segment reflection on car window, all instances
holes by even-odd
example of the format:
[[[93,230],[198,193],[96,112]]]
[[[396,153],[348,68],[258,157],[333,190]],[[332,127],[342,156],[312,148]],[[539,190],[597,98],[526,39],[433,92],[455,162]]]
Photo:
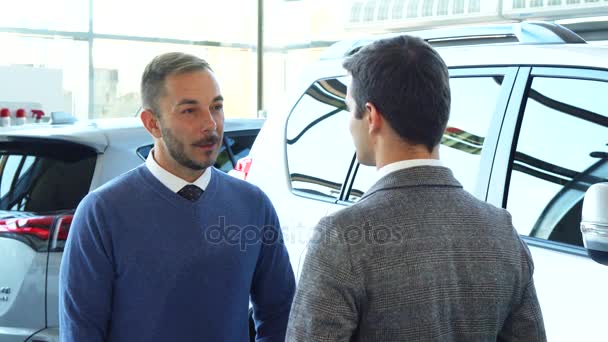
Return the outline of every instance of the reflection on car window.
[[[234,162],[235,162],[249,154],[251,146],[252,146],[256,138],[256,133],[251,135],[246,135],[229,137],[227,136],[224,138],[225,142],[229,147],[232,154]],[[224,145],[221,149],[215,164],[215,167],[225,172],[232,170],[235,166],[229,155],[228,151]]]
[[[230,158],[230,156],[226,147],[226,143],[229,144],[233,143],[233,139],[226,137],[224,137],[224,142],[218,151],[218,155],[216,159],[215,167],[225,172],[230,171],[233,167],[232,162]]]
[[[467,191],[473,192],[477,181],[482,149],[493,116],[496,110],[497,102],[502,90],[503,76],[479,76],[477,77],[467,77],[451,78],[450,83],[452,98],[451,110],[449,122],[441,142],[440,153],[440,158],[453,172],[455,176]]]
[[[3,171],[2,173],[2,177],[0,180],[0,197],[6,196],[10,190],[14,179],[18,170],[18,167],[22,159],[21,156],[8,155],[4,155],[1,161],[0,167]]]
[[[34,212],[46,212],[70,209],[75,209],[82,198],[88,193],[96,161],[96,155],[90,155],[72,160],[59,160],[48,157],[5,153],[0,154],[0,210],[10,210]]]
[[[337,199],[339,195],[354,153],[354,147],[348,129],[349,114],[346,110],[344,101],[346,92],[345,78],[317,81],[309,88],[290,114],[287,124],[287,159],[292,189],[300,194],[310,194],[329,199]]]
[[[507,200],[507,209],[512,213],[515,226],[521,234],[539,238],[582,246],[580,231],[581,208],[585,190],[592,184],[608,180],[608,102],[605,97],[608,92],[608,83],[592,80],[538,77],[533,79],[529,93],[519,134],[516,151],[512,157],[511,174]]]
[[[483,145],[492,118],[495,113],[497,102],[501,91],[503,76],[476,76],[474,77],[454,77],[450,79],[450,84],[452,96],[452,102],[449,122],[441,142],[440,155],[444,164],[450,168],[466,190],[473,192],[476,184]],[[363,193],[369,189],[377,179],[375,172],[375,167],[360,165],[357,172],[352,189],[347,200],[352,201],[358,200]]]

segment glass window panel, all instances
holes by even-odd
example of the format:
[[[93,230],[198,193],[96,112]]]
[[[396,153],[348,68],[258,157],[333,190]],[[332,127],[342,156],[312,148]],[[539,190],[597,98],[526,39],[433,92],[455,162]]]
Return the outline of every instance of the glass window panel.
[[[512,213],[514,224],[520,234],[583,246],[580,233],[581,206],[584,193],[591,184],[608,180],[608,160],[605,156],[608,152],[608,102],[605,95],[608,91],[608,82],[578,79],[550,78],[537,77],[533,79],[526,106],[513,161],[506,208]]]
[[[441,160],[451,169],[456,177],[467,191],[473,192],[476,184],[481,158],[481,153],[490,123],[496,109],[496,104],[502,88],[503,76],[481,76],[479,77],[459,77],[450,79],[451,97],[451,110],[447,128],[444,134],[439,151]]]
[[[113,40],[100,39],[94,41],[95,86],[94,117],[120,117],[136,115],[141,104],[140,91],[140,83],[142,74],[145,67],[155,56],[167,52],[178,51],[192,54],[203,58],[209,62],[218,79],[225,102],[225,117],[256,117],[256,56],[254,52],[244,49],[213,47],[205,47],[196,45],[170,44]],[[129,51],[129,59],[122,54],[115,51]]]
[[[2,81],[0,87],[1,101],[5,101],[25,103],[39,103],[47,115],[52,111],[66,111],[85,119],[88,115],[88,43],[64,38],[29,36],[17,34],[0,33],[0,46],[10,46],[10,49],[3,49],[0,55],[0,70]]]
[[[433,0],[424,0],[422,4],[422,16],[432,16],[433,14],[433,8],[435,1]]]
[[[363,3],[356,2],[358,3],[354,3],[351,8],[350,21],[353,22],[359,22],[360,20],[361,12],[363,7]]]
[[[318,60],[323,48],[308,48],[306,49],[295,49],[282,52],[266,52],[264,58],[264,107],[267,111],[269,115],[279,115],[288,106],[293,105],[288,102],[294,99],[287,95],[296,93],[301,85],[301,80],[304,70],[314,62]]]
[[[96,162],[96,155],[86,155],[74,161],[64,161],[42,156],[37,157],[14,154],[0,155],[0,166],[4,166],[2,170],[2,177],[0,181],[0,210],[14,210],[38,212],[43,212],[70,209],[75,209],[78,204],[88,192]],[[3,161],[8,157],[5,165]]]
[[[364,8],[363,16],[363,20],[364,22],[368,22],[373,21],[377,3],[377,1],[373,0],[369,0],[366,4]]]
[[[350,137],[348,126],[350,115],[345,109],[344,100],[346,90],[345,79],[337,79],[321,80],[312,85],[298,103],[290,115],[287,124],[286,140],[288,165],[292,188],[301,194],[305,193],[325,197],[329,199],[337,199],[354,153],[354,146]]]
[[[450,79],[451,94],[452,100],[450,118],[440,146],[440,158],[453,172],[456,177],[467,191],[472,193],[475,189],[483,145],[493,116],[502,86],[502,76],[480,76],[478,77],[455,77]],[[355,201],[377,181],[376,167],[360,165],[353,184],[348,200]]]
[[[405,6],[405,0],[395,0],[395,1],[392,8],[392,19],[397,20],[402,18],[403,16],[403,10]]]
[[[418,12],[419,0],[409,0],[407,7],[406,17],[411,18],[419,17],[418,16]]]
[[[437,10],[437,15],[447,15],[449,11],[449,0],[440,0],[438,1]]]
[[[377,18],[379,20],[387,20],[389,17],[389,13],[391,2],[393,0],[381,0],[378,11]]]
[[[215,72],[219,82],[224,99],[224,111],[226,117],[241,118],[252,118],[257,116],[257,65],[256,52],[248,49],[243,49],[219,47],[211,47],[207,49],[207,60]]]
[[[28,172],[30,168],[33,164],[36,159],[36,157],[32,156],[26,156],[20,173],[19,177],[21,177],[26,173]]]
[[[0,166],[2,166],[2,170],[0,181],[0,197],[4,197],[10,190],[14,180],[15,180],[15,174],[21,161],[23,157],[14,155],[0,155]]]
[[[89,32],[89,0],[25,0],[13,1],[7,0],[2,2],[0,13],[0,26],[7,27],[15,27],[33,29],[44,29],[62,31]]]
[[[189,0],[173,0],[170,4],[145,0],[96,0],[94,4],[94,32],[98,33],[158,38],[168,38],[199,41],[216,41],[224,43],[245,43],[252,44],[256,43],[257,25],[257,2],[249,0],[233,0],[211,1]]]

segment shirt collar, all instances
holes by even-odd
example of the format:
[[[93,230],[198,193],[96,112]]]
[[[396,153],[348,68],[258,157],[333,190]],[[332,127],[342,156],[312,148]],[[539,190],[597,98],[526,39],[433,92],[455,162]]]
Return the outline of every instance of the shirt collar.
[[[179,177],[174,175],[163,168],[158,164],[154,158],[153,148],[148,155],[145,163],[150,172],[164,185],[172,191],[176,193],[189,183],[197,186],[205,191],[210,181],[212,172],[211,171],[212,167],[207,168],[200,177],[191,183],[188,182]]]
[[[411,160],[404,160],[388,164],[380,168],[377,173],[378,175],[378,179],[382,178],[390,173],[404,169],[419,166],[444,166],[440,160],[434,159],[415,159]]]

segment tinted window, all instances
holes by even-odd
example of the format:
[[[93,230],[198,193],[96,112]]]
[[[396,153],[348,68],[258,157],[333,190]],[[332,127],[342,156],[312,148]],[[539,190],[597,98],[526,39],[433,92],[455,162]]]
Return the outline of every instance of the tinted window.
[[[225,172],[231,171],[234,167],[233,161],[235,162],[249,154],[251,146],[252,146],[256,138],[257,134],[254,133],[253,135],[227,136],[224,138],[225,142],[221,149],[216,162],[215,167]],[[230,157],[229,151],[226,148],[228,145],[233,156],[232,160]]]
[[[441,143],[440,152],[440,157],[444,164],[450,168],[466,190],[473,192],[477,181],[482,149],[501,91],[503,76],[476,76],[474,77],[451,77],[450,82],[452,100],[450,118]],[[363,192],[367,190],[376,181],[375,168],[361,165],[358,170],[349,199],[351,201],[357,200]]]
[[[520,234],[582,246],[580,230],[581,208],[585,190],[592,184],[608,180],[608,99],[608,83],[594,80],[536,77],[532,81],[524,111],[515,152],[512,157],[510,181],[508,190],[507,209],[512,213],[515,226]]]
[[[10,142],[0,142],[0,210],[9,210],[39,212],[45,212],[70,209],[75,209],[82,198],[88,193],[96,161],[96,154],[84,147],[67,145],[55,142],[35,141],[14,141]]]
[[[354,148],[348,129],[348,122],[350,115],[346,109],[344,102],[346,91],[346,78],[322,80],[314,83],[306,92],[296,105],[288,118],[287,124],[286,139],[288,168],[293,191],[302,195],[315,195],[328,200],[333,200],[338,198],[354,153]]]
[[[3,171],[1,172],[2,177],[0,180],[0,197],[6,196],[11,189],[12,184],[15,177],[19,175],[18,168],[22,158],[22,156],[4,155],[0,161],[0,166]]]
[[[152,144],[148,144],[150,145],[145,145],[140,147],[137,149],[137,153],[140,158],[145,161],[147,158],[154,145]]]

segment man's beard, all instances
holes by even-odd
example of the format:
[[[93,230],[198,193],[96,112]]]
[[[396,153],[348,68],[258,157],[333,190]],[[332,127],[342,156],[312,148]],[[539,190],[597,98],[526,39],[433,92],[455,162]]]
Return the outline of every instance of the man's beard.
[[[217,155],[214,156],[215,151],[208,152],[208,161],[199,163],[191,159],[186,155],[185,150],[184,143],[176,138],[168,128],[162,128],[162,132],[163,140],[171,157],[181,165],[196,171],[204,170],[215,163]],[[216,132],[212,132],[206,137],[192,144],[193,145],[206,145],[215,144],[217,149],[217,145],[220,139]]]

